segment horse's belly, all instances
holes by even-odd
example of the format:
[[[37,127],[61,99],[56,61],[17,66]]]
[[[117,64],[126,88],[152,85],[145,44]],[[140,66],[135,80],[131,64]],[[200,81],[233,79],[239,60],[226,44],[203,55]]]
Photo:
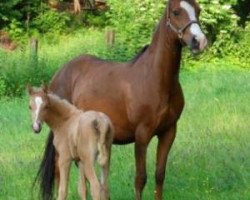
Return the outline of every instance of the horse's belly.
[[[135,140],[135,134],[127,131],[118,130],[119,131],[115,131],[114,139],[113,143],[116,144],[126,144],[133,143]],[[116,127],[115,130],[117,130],[117,129]]]

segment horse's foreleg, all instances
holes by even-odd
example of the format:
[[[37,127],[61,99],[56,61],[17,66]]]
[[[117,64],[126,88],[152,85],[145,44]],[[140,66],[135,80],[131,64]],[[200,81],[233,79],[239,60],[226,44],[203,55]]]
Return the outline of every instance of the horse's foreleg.
[[[79,165],[79,173],[80,171],[79,179],[78,188],[78,192],[82,200],[86,200],[86,193],[87,195],[86,191],[87,193],[86,189],[86,185],[85,180],[86,182],[85,178],[83,165],[80,160]]]
[[[144,127],[140,127],[136,132],[135,147],[135,155],[136,167],[136,171],[135,184],[136,200],[141,200],[142,196],[142,192],[147,181],[146,164],[146,156],[148,144],[151,138],[149,137],[148,136],[149,131]]]
[[[58,162],[60,177],[60,179],[58,191],[58,196],[57,200],[65,200],[67,196],[67,189],[69,174],[71,162],[70,160],[64,160],[60,159],[60,157],[59,156]]]
[[[155,179],[156,183],[155,192],[155,200],[162,200],[162,196],[163,184],[164,183],[166,166],[168,154],[175,138],[176,132],[176,123],[175,125],[171,127],[168,131],[158,136],[157,156],[156,166]]]

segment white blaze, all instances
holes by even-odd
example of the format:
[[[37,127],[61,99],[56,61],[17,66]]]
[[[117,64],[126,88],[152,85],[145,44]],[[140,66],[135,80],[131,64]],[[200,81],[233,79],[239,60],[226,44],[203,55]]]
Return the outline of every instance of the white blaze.
[[[207,44],[207,41],[205,36],[201,30],[200,26],[198,24],[194,23],[193,23],[190,28],[190,32],[194,35],[195,35],[196,40],[200,42],[200,48],[201,50],[204,49]],[[196,17],[195,10],[189,3],[185,1],[181,1],[180,6],[184,9],[185,9],[188,14],[190,21],[197,21]]]
[[[33,126],[36,130],[37,129],[39,128],[39,124],[37,123],[38,117],[41,107],[41,106],[43,102],[41,97],[36,97],[35,100],[36,107],[35,114],[35,120]]]

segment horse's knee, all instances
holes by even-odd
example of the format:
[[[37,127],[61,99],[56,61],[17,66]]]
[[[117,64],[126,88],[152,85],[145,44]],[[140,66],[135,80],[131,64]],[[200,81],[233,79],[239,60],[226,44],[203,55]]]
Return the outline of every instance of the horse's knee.
[[[165,170],[156,170],[155,177],[156,184],[159,185],[163,184],[165,177]]]

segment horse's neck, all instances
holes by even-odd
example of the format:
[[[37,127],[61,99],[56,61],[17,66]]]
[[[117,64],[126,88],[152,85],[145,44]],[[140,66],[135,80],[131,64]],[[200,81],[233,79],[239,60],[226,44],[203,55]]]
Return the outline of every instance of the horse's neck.
[[[169,88],[174,82],[178,81],[179,69],[180,68],[181,52],[182,48],[179,40],[173,32],[167,27],[166,22],[166,15],[164,15],[159,24],[153,36],[152,42],[146,52],[144,57],[140,57],[143,59],[147,59],[145,63],[151,63],[151,65],[144,65],[149,68],[151,72],[153,71],[161,82],[165,89]]]
[[[49,102],[50,104],[48,108],[47,116],[45,118],[45,122],[51,127],[49,128],[55,129],[59,127],[62,127],[64,122],[69,119],[72,115],[78,111],[73,105],[71,105],[67,102],[66,101],[59,98],[54,95],[49,94]]]

